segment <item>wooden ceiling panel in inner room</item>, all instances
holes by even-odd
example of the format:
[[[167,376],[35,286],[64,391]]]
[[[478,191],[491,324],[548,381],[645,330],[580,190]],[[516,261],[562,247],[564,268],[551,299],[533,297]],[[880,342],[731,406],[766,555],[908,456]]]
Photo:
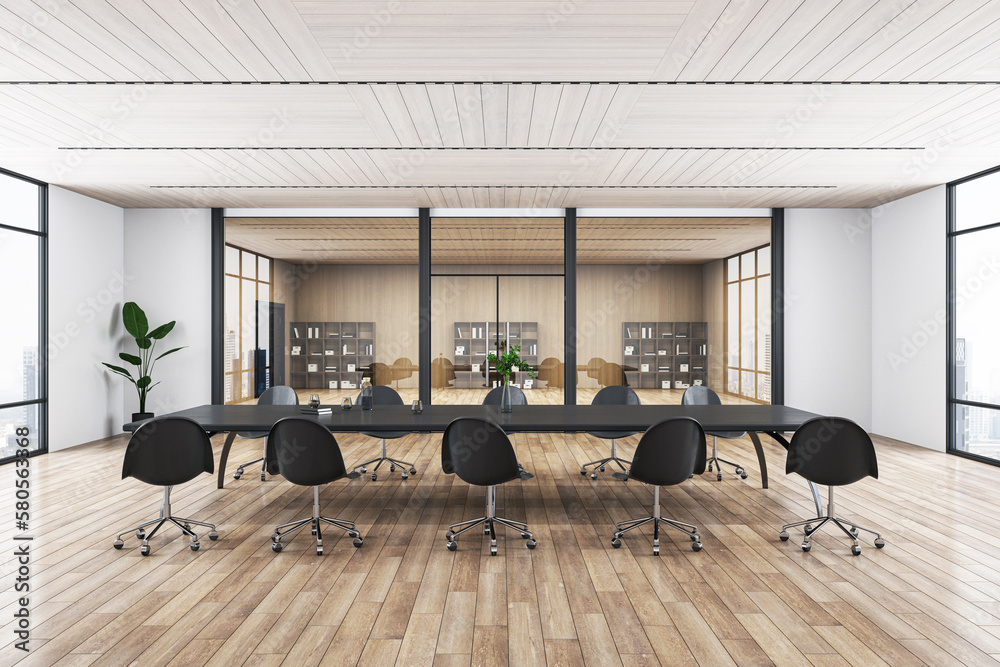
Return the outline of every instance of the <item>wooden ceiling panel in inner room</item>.
[[[769,243],[770,239],[770,219],[764,218],[580,218],[578,222],[578,262],[584,264],[701,264]]]
[[[406,218],[226,218],[226,242],[275,258],[298,264],[320,263],[353,264],[418,264],[418,220]]]

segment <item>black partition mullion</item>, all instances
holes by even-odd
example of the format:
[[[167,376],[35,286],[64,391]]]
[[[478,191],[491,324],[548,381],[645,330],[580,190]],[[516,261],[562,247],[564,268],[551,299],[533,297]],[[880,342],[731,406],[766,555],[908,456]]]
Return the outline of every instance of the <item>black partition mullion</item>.
[[[784,208],[773,208],[771,214],[771,332],[772,336],[771,349],[771,405],[784,405],[784,312],[786,308],[784,282]]]
[[[576,387],[577,377],[577,237],[577,208],[566,208],[564,222],[564,376],[563,389],[565,405],[575,405],[577,397]]]
[[[418,307],[418,391],[420,401],[427,405],[431,404],[432,373],[431,368],[432,351],[431,310],[431,228],[432,222],[429,208],[420,208],[418,216],[418,298],[419,302]]]

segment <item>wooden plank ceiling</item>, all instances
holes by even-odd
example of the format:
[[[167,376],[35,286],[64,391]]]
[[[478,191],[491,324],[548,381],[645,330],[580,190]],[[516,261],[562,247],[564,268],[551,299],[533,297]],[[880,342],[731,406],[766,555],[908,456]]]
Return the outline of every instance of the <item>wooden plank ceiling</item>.
[[[770,220],[765,218],[582,218],[578,220],[577,256],[580,264],[701,264],[770,242]],[[414,218],[226,218],[226,242],[274,258],[298,264],[323,263],[350,264],[418,264],[418,221]],[[563,261],[563,222],[562,218],[455,218],[434,218],[432,229],[432,264],[437,265],[561,265]]]
[[[985,0],[745,0],[541,2],[208,0],[34,2],[5,0],[0,6],[0,166],[126,207],[191,206],[671,207],[872,206],[996,165],[1000,133],[1000,2]]]

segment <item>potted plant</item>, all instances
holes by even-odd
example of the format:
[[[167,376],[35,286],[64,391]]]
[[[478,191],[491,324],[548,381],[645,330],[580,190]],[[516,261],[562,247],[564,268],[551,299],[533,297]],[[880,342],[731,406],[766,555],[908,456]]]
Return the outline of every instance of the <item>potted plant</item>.
[[[135,302],[127,302],[122,308],[122,317],[124,326],[129,335],[133,337],[139,350],[139,356],[123,352],[119,354],[119,358],[136,368],[135,378],[127,368],[103,362],[111,371],[128,379],[137,389],[139,400],[139,413],[132,413],[132,422],[152,418],[154,413],[146,413],[146,398],[149,391],[159,383],[152,384],[151,375],[156,361],[183,348],[175,348],[154,357],[157,341],[163,339],[175,326],[175,321],[168,322],[150,331],[147,318],[143,310]]]
[[[508,347],[507,342],[503,340],[500,344],[501,355],[497,356],[493,351],[488,354],[488,362],[494,364],[496,371],[503,379],[503,388],[501,400],[501,412],[507,413],[512,412],[512,406],[509,387],[511,374],[517,370],[525,371],[532,378],[536,378],[535,373],[527,362],[520,359],[520,344]]]

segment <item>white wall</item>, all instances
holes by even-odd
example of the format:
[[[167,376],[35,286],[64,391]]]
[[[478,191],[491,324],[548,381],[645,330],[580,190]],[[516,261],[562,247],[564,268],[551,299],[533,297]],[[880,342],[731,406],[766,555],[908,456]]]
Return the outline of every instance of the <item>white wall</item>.
[[[125,381],[107,371],[100,362],[115,362],[121,349],[117,340],[124,290],[130,289],[129,276],[123,272],[123,209],[58,187],[49,186],[49,347],[48,351],[49,449],[54,451],[119,433],[124,422],[122,404]]]
[[[146,409],[159,415],[211,402],[211,212],[207,209],[126,209],[124,213],[124,269],[131,279],[126,289],[126,301],[134,301],[146,312],[151,328],[176,319],[177,327],[157,346],[164,351],[181,346],[187,347],[157,363],[152,378],[162,383],[148,394]],[[138,410],[138,397],[132,392],[124,395],[124,412],[128,415]]]
[[[873,389],[872,432],[941,451],[946,449],[946,357],[947,335],[945,324],[946,292],[946,229],[945,186],[940,186],[872,209],[872,383]]]
[[[812,412],[849,418],[870,430],[872,422],[872,317],[871,284],[872,247],[870,234],[871,212],[867,209],[786,209],[785,214],[785,404]]]

